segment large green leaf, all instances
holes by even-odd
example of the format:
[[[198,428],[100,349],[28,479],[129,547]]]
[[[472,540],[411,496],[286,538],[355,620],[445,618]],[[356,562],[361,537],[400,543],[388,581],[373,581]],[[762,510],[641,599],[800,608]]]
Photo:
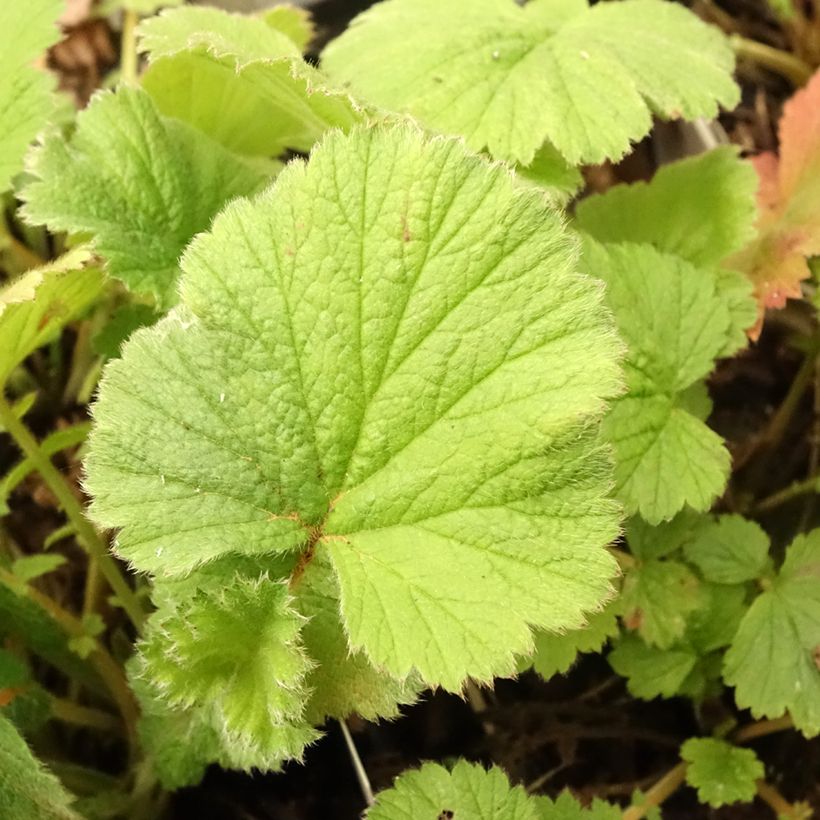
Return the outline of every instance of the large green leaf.
[[[689,764],[687,768],[687,782],[698,790],[698,796],[701,801],[715,807],[738,802],[750,802],[756,794],[756,781],[762,778],[765,773],[763,765],[753,750],[739,748],[719,739],[713,738],[691,738],[681,746],[681,756]]]
[[[815,530],[807,536],[799,536],[788,549],[784,563],[776,579],[767,583],[767,589],[754,602],[742,621],[735,638],[725,656],[724,675],[727,683],[734,686],[736,701],[741,708],[748,708],[757,717],[778,717],[788,710],[797,728],[810,737],[820,733],[820,669],[817,663],[817,652],[820,645],[820,530]]]
[[[260,199],[234,203],[190,246],[183,260],[182,305],[154,328],[138,331],[103,377],[87,469],[93,514],[102,525],[120,528],[116,550],[139,569],[167,575],[184,574],[225,553],[295,556],[289,583],[296,610],[313,561],[329,560],[337,580],[343,630],[352,649],[398,679],[417,669],[424,681],[458,691],[467,675],[483,680],[515,671],[515,656],[532,652],[530,625],[556,631],[577,626],[610,595],[614,561],[603,547],[617,535],[618,507],[606,497],[612,472],[596,432],[606,399],[619,389],[618,346],[596,282],[576,272],[575,245],[539,193],[516,186],[505,169],[487,164],[454,140],[427,139],[413,126],[331,133],[306,164],[292,163]]]
[[[9,720],[0,714],[0,816],[7,820],[33,820],[38,817],[47,820],[81,820],[71,808],[72,798],[63,788],[55,776],[44,768],[32,754],[26,743]]]
[[[30,0],[30,2],[3,2],[0,6],[0,193],[9,187],[13,176],[21,170],[23,157],[28,146],[45,125],[54,107],[51,91],[54,81],[45,71],[34,69],[34,62],[44,56],[45,50],[60,38],[56,22],[64,5],[63,0]]]
[[[348,129],[361,117],[348,94],[332,90],[322,74],[302,60],[299,47],[277,27],[283,23],[275,8],[266,16],[254,18],[229,14],[220,10],[188,7],[172,10],[144,22],[140,28],[141,46],[148,54],[150,64],[141,81],[163,114],[178,118],[198,128],[229,149],[250,156],[268,157],[280,155],[285,149],[308,151],[327,129],[335,127]]]
[[[573,164],[619,157],[650,130],[653,113],[666,118],[716,116],[719,104],[732,108],[740,99],[731,75],[735,60],[723,36],[677,4],[650,0],[599,3],[588,9],[585,0],[534,0],[523,5],[507,0],[386,0],[356,18],[345,33],[324,51],[323,64],[332,76],[377,106],[408,111],[435,130],[464,136],[474,150],[487,149],[494,156],[528,165],[546,140]]]
[[[24,214],[30,222],[47,224],[52,230],[90,233],[97,251],[107,259],[109,271],[136,292],[152,294],[166,304],[175,302],[179,255],[193,236],[209,227],[212,219],[228,200],[257,191],[270,175],[249,165],[203,135],[177,121],[160,116],[146,93],[124,86],[116,92],[100,93],[78,117],[77,130],[68,142],[54,132],[31,157],[31,170],[36,179],[23,190]]]

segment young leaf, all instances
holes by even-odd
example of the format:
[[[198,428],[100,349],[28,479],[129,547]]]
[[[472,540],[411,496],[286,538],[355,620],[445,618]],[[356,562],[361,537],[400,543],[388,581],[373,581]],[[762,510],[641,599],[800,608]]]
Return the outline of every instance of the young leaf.
[[[646,700],[651,700],[658,696],[668,698],[678,694],[686,680],[697,664],[699,654],[687,645],[680,645],[670,649],[663,649],[649,645],[635,635],[624,635],[619,641],[608,657],[609,662],[615,672],[627,679],[628,690],[633,696]]]
[[[35,818],[47,818],[51,820],[81,820],[71,807],[74,798],[67,793],[54,775],[43,767],[32,754],[26,743],[9,720],[0,714],[0,815],[6,820],[31,820]]]
[[[323,64],[332,76],[375,105],[409,112],[437,131],[464,136],[469,146],[478,151],[486,148],[492,156],[529,166],[542,143],[549,142],[572,164],[594,163],[624,155],[632,142],[648,134],[654,113],[666,118],[716,116],[719,104],[731,109],[740,97],[731,77],[734,59],[725,38],[679,5],[655,0],[632,0],[588,6],[583,0],[568,0],[558,3],[539,0],[522,5],[509,0],[478,0],[466,5],[458,0],[387,0],[362,13],[324,52]]]
[[[779,717],[788,709],[796,727],[809,737],[820,733],[820,669],[816,663],[820,644],[820,529],[796,538],[787,551],[785,560],[775,580],[754,602],[742,621],[735,638],[725,656],[724,676],[727,683],[735,687],[735,698],[740,708],[749,708],[755,717]]]
[[[537,820],[550,814],[540,814],[534,798],[529,797],[521,786],[511,787],[505,774],[497,767],[486,771],[482,766],[459,760],[450,772],[438,763],[427,762],[419,769],[407,771],[398,777],[391,788],[378,793],[375,803],[366,813],[367,820],[434,820],[464,818],[468,820]]]
[[[684,547],[686,558],[698,568],[707,580],[720,584],[733,584],[756,579],[764,574],[768,565],[769,538],[759,525],[738,515],[726,515],[713,521],[705,520]]]
[[[516,171],[520,178],[547,190],[558,204],[566,204],[583,186],[584,180],[580,170],[568,163],[555,148],[546,142],[537,152],[532,162],[526,166],[517,166]]]
[[[714,738],[690,738],[681,746],[681,758],[688,763],[686,775],[687,783],[697,790],[700,801],[716,808],[736,802],[751,802],[756,794],[756,781],[764,776],[764,767],[753,750],[736,747],[725,741]]]
[[[286,149],[308,151],[327,129],[337,127],[347,131],[361,116],[349,95],[330,89],[323,75],[302,60],[300,48],[277,28],[278,16],[240,17],[215,9],[186,7],[170,11],[141,23],[141,47],[148,52],[150,64],[142,78],[144,88],[149,92],[162,113],[189,123],[232,151],[254,157],[278,156]]]
[[[52,263],[29,271],[0,290],[0,388],[4,385],[12,371],[31,353],[57,336],[65,325],[81,316],[101,293],[104,279],[98,269],[83,267],[91,255],[84,249],[76,249]]]
[[[454,140],[426,139],[411,126],[330,133],[306,165],[291,164],[261,198],[232,204],[184,255],[183,306],[154,328],[137,332],[103,379],[87,470],[95,517],[103,525],[121,528],[117,550],[142,570],[176,575],[223,554],[301,553],[290,585],[297,600],[304,570],[317,555],[330,559],[339,584],[342,619],[350,646],[398,679],[416,667],[424,681],[457,690],[469,674],[481,680],[514,671],[514,656],[531,652],[530,625],[555,630],[578,627],[609,595],[615,560],[602,547],[617,535],[618,508],[607,498],[609,466],[595,430],[606,398],[619,389],[618,347],[596,283],[576,273],[574,245],[539,193],[516,186],[506,169],[489,165]]]
[[[60,36],[56,23],[64,7],[62,0],[30,0],[30,2],[5,2],[0,5],[0,30],[3,34],[3,45],[0,51],[0,193],[9,188],[13,177],[22,169],[22,160],[28,146],[45,125],[54,107],[51,91],[54,81],[45,70],[36,70],[33,65]]]
[[[90,233],[97,251],[108,260],[108,271],[135,292],[152,295],[165,305],[175,302],[179,255],[193,236],[206,228],[225,203],[235,197],[255,193],[269,178],[184,124],[159,116],[146,93],[124,86],[116,92],[99,93],[88,108],[78,116],[77,130],[68,142],[54,132],[30,157],[30,169],[37,179],[23,189],[24,215],[32,223],[45,223],[53,230]]]
[[[710,372],[715,358],[725,342],[730,319],[726,305],[717,293],[713,276],[679,257],[657,251],[650,246],[627,243],[602,245],[587,237],[584,244],[584,260],[587,270],[607,283],[607,299],[628,349],[626,364],[628,393],[616,401],[604,423],[603,437],[613,444],[616,462],[616,492],[629,514],[638,513],[652,525],[670,519],[686,506],[705,511],[724,488],[731,460],[720,438],[687,410],[686,390]]]
[[[15,577],[24,583],[35,579],[53,571],[67,562],[65,556],[55,553],[38,554],[21,557],[13,562],[11,570]]]
[[[799,91],[785,104],[779,126],[780,158],[771,153],[764,153],[752,160],[759,176],[757,238],[731,261],[734,266],[748,275],[754,285],[760,312],[755,334],[759,334],[765,308],[782,308],[788,298],[801,298],[800,282],[811,274],[805,258],[820,253],[820,186],[816,183],[820,172],[820,71],[812,77],[807,86]]]

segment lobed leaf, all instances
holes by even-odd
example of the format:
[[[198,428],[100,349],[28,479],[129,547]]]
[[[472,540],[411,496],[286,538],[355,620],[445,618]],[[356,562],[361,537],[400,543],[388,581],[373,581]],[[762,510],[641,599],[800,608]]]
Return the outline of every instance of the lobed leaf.
[[[720,584],[734,584],[756,579],[766,572],[768,565],[769,538],[759,525],[738,515],[726,515],[712,521],[707,520],[698,529],[695,535],[685,546],[686,558],[698,568],[707,580]]]
[[[252,167],[184,124],[160,116],[146,93],[126,86],[115,92],[100,92],[85,111],[79,114],[75,133],[68,142],[57,134],[50,134],[30,158],[30,169],[35,178],[20,194],[25,201],[23,213],[29,222],[47,224],[51,230],[90,233],[96,250],[107,259],[109,272],[137,293],[150,294],[166,305],[176,302],[176,283],[180,253],[195,234],[208,228],[215,214],[232,198],[253,193],[263,186],[270,175]]]
[[[606,399],[619,389],[619,349],[595,282],[575,272],[575,248],[541,195],[515,186],[509,172],[469,154],[459,141],[425,138],[411,126],[329,134],[307,164],[291,164],[261,198],[232,204],[185,253],[182,306],[152,329],[138,331],[103,377],[87,469],[94,515],[101,524],[120,528],[117,551],[142,570],[178,575],[226,553],[294,556],[290,585],[296,606],[312,561],[329,560],[338,582],[342,622],[351,650],[363,653],[372,665],[402,680],[415,668],[424,682],[457,691],[467,675],[483,680],[515,671],[514,656],[532,651],[530,625],[558,631],[579,626],[608,596],[615,562],[603,546],[617,535],[618,507],[607,498],[610,467],[596,430]]]
[[[45,126],[54,108],[52,92],[54,81],[47,72],[34,67],[35,61],[42,58],[46,49],[59,39],[59,30],[56,24],[65,4],[61,0],[32,0],[28,2],[5,2],[0,5],[0,28],[4,43],[0,51],[0,193],[9,188],[13,177],[21,170],[23,157],[30,143]]]
[[[764,767],[753,750],[737,747],[717,738],[690,738],[681,746],[681,756],[688,764],[686,778],[689,785],[697,789],[700,801],[716,808],[732,803],[753,801],[756,791],[756,781],[764,776]]]
[[[719,105],[733,108],[740,96],[731,76],[735,59],[724,37],[678,5],[656,0],[632,0],[588,6],[583,0],[540,0],[521,5],[509,0],[482,0],[465,5],[457,0],[386,0],[360,15],[323,53],[323,65],[330,75],[373,104],[410,113],[436,131],[463,136],[472,149],[527,166],[546,141],[574,165],[619,158],[650,130],[653,113],[665,118],[715,117]]]

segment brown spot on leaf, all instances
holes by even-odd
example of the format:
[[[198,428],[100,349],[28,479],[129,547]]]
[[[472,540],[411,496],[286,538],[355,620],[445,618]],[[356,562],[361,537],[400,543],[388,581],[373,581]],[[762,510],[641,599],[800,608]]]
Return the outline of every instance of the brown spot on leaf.
[[[443,809],[438,816],[437,820],[452,820],[455,816],[454,811],[447,809]]]

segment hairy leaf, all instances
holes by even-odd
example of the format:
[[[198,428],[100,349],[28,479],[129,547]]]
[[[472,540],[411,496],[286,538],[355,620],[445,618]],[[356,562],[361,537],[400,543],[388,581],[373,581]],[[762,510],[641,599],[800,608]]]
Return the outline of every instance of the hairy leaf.
[[[103,379],[87,470],[95,517],[104,525],[121,528],[117,550],[142,570],[178,575],[224,553],[300,554],[290,582],[297,606],[305,569],[316,557],[329,559],[338,581],[342,621],[351,648],[400,680],[417,668],[423,680],[457,691],[468,674],[482,680],[515,671],[514,658],[533,649],[529,625],[555,630],[578,627],[609,595],[615,560],[602,547],[617,535],[617,507],[606,498],[610,469],[595,429],[605,400],[619,388],[618,346],[595,282],[577,273],[574,246],[539,194],[516,186],[507,171],[469,154],[459,141],[424,138],[414,127],[382,128],[330,134],[306,165],[292,163],[260,199],[232,204],[186,252],[182,288],[184,304],[159,325],[136,333]]]
[[[727,683],[735,687],[736,701],[741,708],[749,708],[755,717],[778,717],[788,710],[797,728],[810,737],[820,733],[820,668],[817,663],[820,640],[820,530],[815,530],[807,536],[799,536],[787,550],[785,561],[776,578],[754,602],[742,621],[735,638],[725,657],[724,676]]]
[[[232,15],[216,9],[184,7],[145,21],[140,27],[141,47],[148,52],[150,64],[141,81],[163,114],[189,123],[232,151],[255,157],[277,156],[287,149],[306,151],[330,128],[348,129],[361,118],[357,108],[347,94],[332,90],[322,74],[301,59],[300,48],[279,28],[282,13],[255,18]]]
[[[91,255],[84,249],[76,249],[50,264],[29,271],[0,290],[0,388],[4,385],[12,371],[30,354],[56,337],[65,325],[81,316],[100,294],[104,280],[99,270],[84,267]]]
[[[607,299],[628,349],[626,364],[628,393],[616,401],[605,421],[603,436],[614,445],[616,464],[616,492],[629,514],[638,513],[652,524],[670,519],[686,506],[705,511],[723,489],[730,469],[730,458],[720,438],[689,410],[686,390],[710,372],[715,358],[725,343],[730,321],[727,306],[717,293],[713,276],[682,258],[655,250],[652,246],[627,243],[602,245],[587,237],[584,244],[584,259],[588,271],[604,280],[607,287]]]
[[[386,0],[363,13],[324,52],[323,65],[334,77],[374,104],[411,113],[436,131],[464,136],[474,150],[486,149],[495,157],[528,165],[544,142],[549,142],[572,164],[618,158],[650,130],[653,113],[666,118],[715,116],[719,104],[731,108],[738,102],[738,91],[731,77],[734,59],[724,37],[677,4],[649,0],[601,3],[589,8],[583,0],[539,1],[522,5],[509,0],[477,0],[466,5],[458,0]]]
[[[45,125],[54,107],[51,91],[54,81],[44,70],[35,69],[34,64],[60,36],[56,22],[64,7],[62,0],[30,0],[30,2],[5,2],[0,5],[0,30],[3,44],[0,50],[0,193],[10,187],[12,177],[22,169],[22,160],[28,146]]]
[[[71,808],[73,798],[63,788],[55,776],[39,763],[13,725],[6,717],[0,715],[0,815],[6,820],[31,820],[35,818],[47,818],[51,820],[79,820],[79,816]]]
[[[165,304],[175,303],[179,256],[194,234],[208,228],[215,214],[232,198],[256,192],[269,178],[196,131],[177,121],[160,117],[146,93],[124,86],[115,93],[99,93],[88,108],[78,116],[77,130],[68,142],[56,134],[50,135],[31,158],[31,170],[37,179],[23,190],[24,216],[33,223],[45,223],[53,230],[90,233],[97,251],[107,259],[109,271],[135,292],[152,294]]]
[[[714,738],[691,738],[681,746],[681,756],[688,764],[686,778],[689,785],[697,789],[699,800],[716,808],[727,804],[752,801],[756,793],[756,781],[764,776],[764,767],[753,750],[736,747],[725,741]]]
[[[554,801],[547,797],[539,796],[533,798],[536,804],[539,820],[621,820],[621,810],[616,806],[596,798],[592,802],[588,808],[584,808],[568,791],[563,791]]]
[[[732,260],[733,265],[744,272],[752,281],[759,306],[759,318],[752,337],[759,335],[764,309],[769,308],[782,308],[788,298],[801,298],[800,282],[811,274],[805,257],[820,254],[820,186],[817,181],[820,174],[820,73],[816,73],[805,88],[801,89],[785,104],[779,126],[780,158],[769,152],[760,155],[752,161],[759,177],[757,238]]]

